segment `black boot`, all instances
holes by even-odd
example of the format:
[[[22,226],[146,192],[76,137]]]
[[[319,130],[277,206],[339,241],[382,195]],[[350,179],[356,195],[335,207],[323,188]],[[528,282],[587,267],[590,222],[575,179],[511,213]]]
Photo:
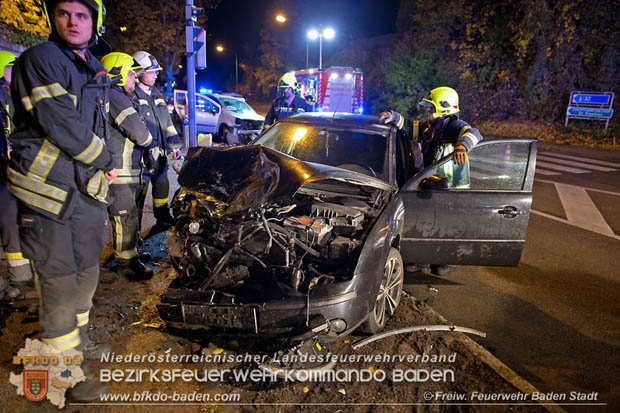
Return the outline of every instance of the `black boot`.
[[[167,206],[163,207],[157,207],[153,208],[155,219],[156,217],[156,226],[168,228],[174,224],[174,219],[171,215],[168,207]]]
[[[153,271],[145,266],[137,257],[129,260],[117,259],[117,266],[116,270],[117,274],[124,276],[130,281],[137,281],[150,280],[153,276]]]

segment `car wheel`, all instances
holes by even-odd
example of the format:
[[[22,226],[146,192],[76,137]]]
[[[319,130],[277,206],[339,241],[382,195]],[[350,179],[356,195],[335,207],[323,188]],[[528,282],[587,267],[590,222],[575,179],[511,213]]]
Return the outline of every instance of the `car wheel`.
[[[391,248],[384,267],[383,277],[381,283],[374,307],[366,320],[362,326],[362,330],[371,334],[375,334],[379,332],[384,328],[388,318],[394,314],[400,302],[403,284],[403,277],[404,271],[402,258],[399,251],[395,248]]]
[[[220,139],[224,142],[226,142],[226,136],[230,129],[227,124],[222,124],[220,127]]]

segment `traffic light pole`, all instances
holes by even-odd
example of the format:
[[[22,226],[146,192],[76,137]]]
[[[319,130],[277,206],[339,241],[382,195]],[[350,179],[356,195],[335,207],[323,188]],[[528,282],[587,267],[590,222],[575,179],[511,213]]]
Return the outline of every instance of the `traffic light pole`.
[[[191,36],[186,35],[186,47],[187,61],[186,65],[187,69],[187,82],[188,92],[187,97],[189,125],[189,144],[191,148],[197,146],[196,131],[196,102],[195,95],[196,91],[195,70],[195,54],[193,38],[194,21],[193,12],[193,0],[186,0],[186,33],[191,33]]]

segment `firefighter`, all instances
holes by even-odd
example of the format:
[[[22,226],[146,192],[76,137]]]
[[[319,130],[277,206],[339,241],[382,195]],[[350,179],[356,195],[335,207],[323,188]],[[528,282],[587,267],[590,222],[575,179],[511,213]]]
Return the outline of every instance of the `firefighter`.
[[[414,142],[420,144],[425,167],[451,153],[453,162],[446,163],[438,168],[437,175],[447,177],[453,188],[462,189],[469,188],[470,184],[469,164],[467,153],[483,139],[478,130],[459,118],[460,111],[458,93],[450,87],[436,87],[418,104],[426,108],[429,119],[425,122],[414,121],[408,122],[397,112],[390,110],[381,113],[379,118],[383,123],[395,125],[399,129],[403,129]],[[441,265],[443,266],[431,266],[431,270],[436,274],[442,275],[452,271],[454,266]]]
[[[146,51],[139,51],[132,56],[143,69],[138,73],[139,80],[138,87],[135,88],[135,93],[139,100],[141,114],[145,119],[149,130],[153,137],[153,146],[158,148],[160,155],[151,170],[145,170],[142,176],[143,184],[138,186],[137,201],[139,214],[138,225],[140,227],[143,208],[148,188],[149,182],[153,185],[152,193],[154,214],[157,226],[163,228],[171,226],[174,222],[168,207],[169,183],[167,174],[168,166],[166,153],[171,153],[174,160],[179,159],[181,152],[179,148],[179,138],[168,111],[167,105],[158,89],[154,87],[158,74],[162,69],[155,58]]]
[[[272,105],[265,119],[265,126],[270,125],[282,119],[297,113],[311,112],[314,110],[314,106],[301,97],[298,92],[298,85],[296,77],[292,72],[288,72],[281,77],[278,85],[279,95],[272,103]]]
[[[13,53],[6,51],[0,51],[0,121],[1,125],[0,136],[0,178],[0,225],[0,240],[8,265],[9,286],[0,278],[0,299],[4,295],[11,299],[18,297],[21,293],[20,287],[31,287],[33,279],[29,261],[23,257],[19,240],[19,228],[17,224],[17,201],[7,190],[6,172],[9,154],[8,137],[12,129],[13,106],[9,89],[13,65],[16,57]]]
[[[102,31],[104,8],[101,0],[47,0],[42,3],[52,32],[48,41],[26,50],[16,61],[11,84],[11,94],[15,105],[14,130],[10,137],[12,148],[8,171],[8,189],[18,200],[18,218],[21,246],[24,257],[31,260],[40,297],[41,340],[58,352],[76,347],[88,359],[100,358],[102,352],[110,352],[110,346],[92,343],[88,337],[89,314],[99,275],[99,257],[105,242],[105,210],[109,182],[116,177],[113,160],[105,145],[106,101],[108,80],[103,67],[87,48],[95,44]],[[105,392],[107,388],[83,365],[88,379],[70,389],[70,398],[79,401],[93,401]]]
[[[108,213],[112,228],[114,254],[117,262],[116,272],[132,281],[150,280],[154,273],[140,261],[136,247],[138,236],[138,211],[135,197],[137,187],[141,180],[143,148],[149,147],[153,140],[143,118],[138,112],[139,104],[134,94],[136,79],[135,71],[142,69],[132,56],[124,53],[114,52],[102,57],[102,64],[113,78],[120,76],[110,90],[110,135],[109,147],[114,159],[114,164],[118,172],[118,176],[111,186]]]

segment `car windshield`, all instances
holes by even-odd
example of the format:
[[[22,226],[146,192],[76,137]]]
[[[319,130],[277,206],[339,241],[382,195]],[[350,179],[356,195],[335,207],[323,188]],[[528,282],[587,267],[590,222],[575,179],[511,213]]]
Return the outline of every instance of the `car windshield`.
[[[254,112],[254,110],[245,102],[239,99],[235,99],[223,97],[218,97],[218,99],[221,103],[228,111],[235,112],[240,112],[249,111]]]
[[[315,126],[306,124],[285,122],[276,124],[255,141],[254,145],[262,145],[279,151],[301,160],[306,161],[340,167],[386,180],[386,166],[387,136],[377,132],[359,129]]]

